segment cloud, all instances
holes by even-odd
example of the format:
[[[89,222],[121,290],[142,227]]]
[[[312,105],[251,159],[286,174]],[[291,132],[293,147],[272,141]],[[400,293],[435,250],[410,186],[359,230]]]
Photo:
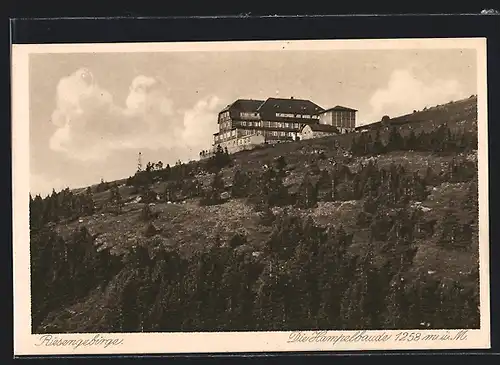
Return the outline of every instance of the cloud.
[[[396,116],[402,115],[410,113],[414,110],[420,110],[426,107],[444,103],[466,97],[460,83],[456,80],[436,79],[430,83],[425,83],[417,78],[411,70],[401,69],[392,72],[386,87],[377,89],[369,100],[372,110],[366,118],[365,124],[380,120],[383,115]]]
[[[201,100],[191,109],[184,112],[184,124],[185,128],[183,134],[183,140],[191,142],[188,144],[190,148],[196,149],[196,153],[198,154],[200,150],[205,149],[213,142],[213,134],[219,129],[216,122],[218,113],[222,104],[220,100],[217,96],[210,96],[205,99]]]
[[[168,87],[163,81],[153,77],[141,75],[132,80],[124,107],[115,103],[112,94],[100,86],[90,70],[83,68],[76,71],[71,75],[60,80],[56,92],[56,108],[52,114],[52,122],[57,128],[49,142],[51,149],[65,154],[69,158],[82,161],[102,160],[114,152],[126,149],[178,149],[189,152],[191,158],[198,155],[199,150],[206,148],[210,145],[212,136],[216,127],[217,111],[221,104],[218,97],[210,96],[198,101],[192,108],[184,111],[177,111],[169,94]]]
[[[30,193],[34,196],[39,194],[43,197],[50,194],[54,188],[58,192],[59,191],[67,187],[60,178],[49,178],[42,174],[35,174],[31,173],[30,176]]]

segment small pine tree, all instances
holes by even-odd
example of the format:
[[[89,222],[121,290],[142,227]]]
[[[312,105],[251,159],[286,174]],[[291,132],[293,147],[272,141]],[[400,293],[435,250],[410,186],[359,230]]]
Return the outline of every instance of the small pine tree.
[[[439,185],[441,182],[440,176],[431,168],[433,167],[428,166],[425,173],[424,182],[426,185],[435,186]]]
[[[144,236],[149,238],[154,236],[160,232],[154,225],[151,221],[150,223],[148,223],[144,232]]]
[[[112,186],[110,193],[110,197],[109,202],[114,205],[118,212],[119,213],[121,213],[124,204],[123,201],[121,194],[117,185],[116,184]]]
[[[413,129],[409,132],[411,133],[405,138],[405,149],[408,150],[413,151],[417,150],[418,146],[418,141],[415,133]]]
[[[378,128],[376,131],[376,133],[371,150],[371,154],[376,155],[382,154],[384,151],[384,145],[381,138],[380,131]]]
[[[388,138],[388,142],[386,148],[389,151],[393,151],[402,150],[404,147],[404,141],[397,127],[393,126],[390,131],[389,137]]]
[[[232,186],[231,191],[231,195],[235,198],[239,198],[244,197],[248,194],[249,184],[249,178],[247,174],[237,169],[234,174]]]
[[[279,156],[275,161],[275,164],[277,171],[283,174],[286,168],[287,164],[285,159],[283,156]]]
[[[92,191],[90,187],[89,186],[86,190],[83,201],[82,211],[86,214],[90,215],[94,213],[95,209],[95,208]]]
[[[445,247],[449,248],[453,248],[457,247],[460,232],[460,227],[458,219],[454,211],[449,208],[442,221],[440,226],[439,243]]]
[[[319,179],[317,183],[318,199],[325,201],[333,201],[334,197],[334,183],[332,178],[329,172],[326,169],[321,171]]]
[[[468,187],[467,192],[462,203],[462,208],[472,213],[474,213],[474,216],[477,217],[478,211],[478,187],[477,182],[475,179],[470,182]]]
[[[295,206],[306,209],[318,206],[317,205],[317,196],[318,194],[317,189],[317,185],[313,184],[310,180],[306,174],[303,180],[299,189],[297,200]]]
[[[262,211],[260,214],[260,220],[261,224],[268,227],[273,225],[276,219],[275,215],[274,214],[268,204],[264,204]]]
[[[288,192],[287,188],[283,185],[283,175],[279,171],[275,171],[272,167],[265,171],[260,181],[261,187],[261,191],[260,193],[263,198],[264,202],[272,206],[283,206],[288,204]]]
[[[150,221],[155,219],[158,218],[159,214],[158,212],[153,212],[149,204],[147,204],[142,208],[140,217],[142,221]]]
[[[205,205],[213,205],[222,203],[221,195],[225,188],[223,180],[220,172],[215,172],[210,189],[206,193],[202,200],[201,199],[200,204]]]
[[[154,191],[150,189],[145,189],[143,193],[141,195],[141,201],[145,203],[151,203],[156,201],[157,199],[157,193]]]

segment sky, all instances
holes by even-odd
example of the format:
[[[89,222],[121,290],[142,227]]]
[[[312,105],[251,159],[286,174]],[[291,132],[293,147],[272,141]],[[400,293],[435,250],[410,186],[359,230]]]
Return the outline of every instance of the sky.
[[[216,51],[127,53],[43,53],[30,55],[30,190],[32,194],[47,194],[67,187],[76,188],[127,177],[136,173],[138,155],[141,151],[144,166],[149,161],[174,164],[178,160],[197,159],[201,150],[210,148],[217,127],[217,115],[220,110],[238,98],[263,99],[274,97],[309,99],[325,109],[338,105],[358,109],[357,125],[378,121],[383,115],[396,116],[477,94],[476,55],[473,49],[454,49],[394,50],[245,51],[221,52]]]

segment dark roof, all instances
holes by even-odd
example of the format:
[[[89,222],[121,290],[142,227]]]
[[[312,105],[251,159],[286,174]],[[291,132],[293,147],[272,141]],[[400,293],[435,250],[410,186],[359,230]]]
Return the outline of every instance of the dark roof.
[[[356,112],[358,110],[342,106],[337,105],[337,106],[328,109],[323,111],[322,113],[324,113],[330,111],[354,111]]]
[[[238,99],[231,104],[225,107],[221,112],[221,113],[226,111],[230,109],[236,109],[241,112],[256,112],[257,110],[264,102],[263,100],[243,99]]]
[[[262,103],[258,109],[259,112],[264,111],[281,112],[285,113],[304,114],[317,114],[325,109],[312,102],[308,100],[291,98],[290,99],[276,98],[269,98],[263,103]]]
[[[337,127],[331,125],[325,124],[320,124],[316,123],[318,124],[311,124],[307,125],[311,128],[312,131],[318,132],[322,132],[339,133],[339,131]],[[306,127],[305,125],[302,129]]]
[[[371,123],[358,126],[355,127],[355,130],[369,129],[378,128],[383,126],[382,122],[378,121],[378,122]]]

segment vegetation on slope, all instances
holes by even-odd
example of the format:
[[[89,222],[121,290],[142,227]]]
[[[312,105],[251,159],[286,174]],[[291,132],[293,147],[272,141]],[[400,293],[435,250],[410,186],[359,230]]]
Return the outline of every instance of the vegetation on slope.
[[[393,328],[475,328],[479,327],[477,176],[477,131],[470,127],[476,120],[466,120],[467,124],[440,125],[415,132],[405,126],[266,147],[229,156],[221,150],[208,160],[172,166],[149,163],[145,171],[139,171],[122,185],[102,181],[98,186],[77,192],[67,189],[44,198],[30,198],[31,225],[33,330],[37,332],[134,331],[186,331]]]

